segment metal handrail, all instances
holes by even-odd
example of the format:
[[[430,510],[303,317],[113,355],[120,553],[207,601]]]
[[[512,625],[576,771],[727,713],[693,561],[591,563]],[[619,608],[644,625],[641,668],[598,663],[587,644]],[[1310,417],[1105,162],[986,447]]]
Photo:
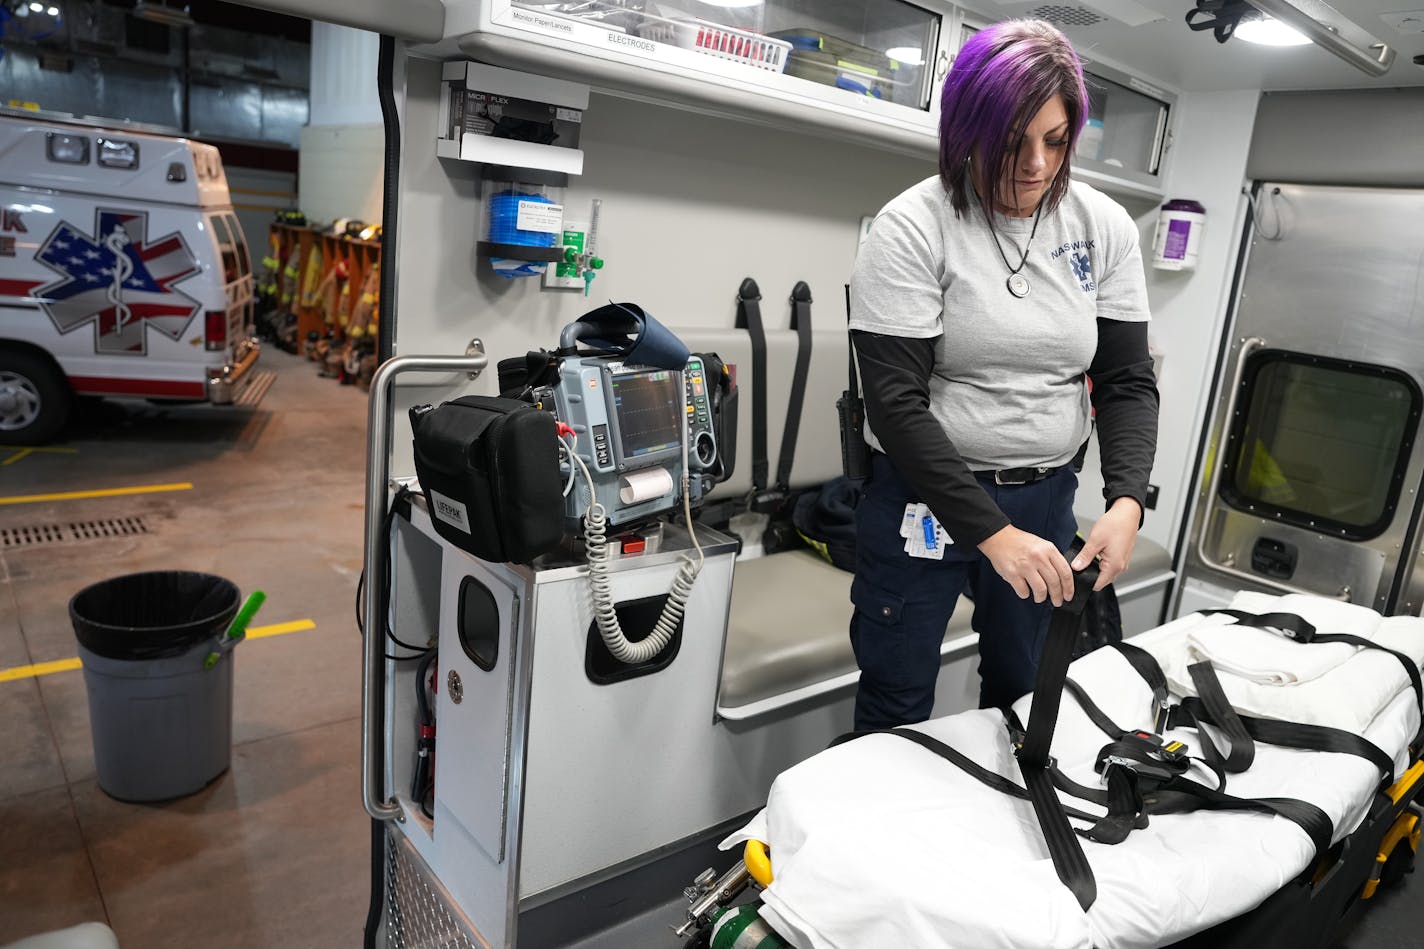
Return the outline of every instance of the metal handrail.
[[[386,617],[380,615],[381,583],[389,553],[389,541],[383,531],[388,498],[390,432],[392,424],[391,395],[395,378],[405,372],[455,372],[476,375],[487,367],[487,356],[480,353],[466,356],[398,356],[387,361],[375,372],[370,390],[366,476],[364,563],[366,580],[362,606],[366,621],[362,670],[362,793],[365,810],[372,818],[383,821],[404,819],[401,806],[381,798],[383,775],[377,770],[377,742],[384,739],[384,697],[378,689],[380,665],[384,660]]]
[[[1262,577],[1231,566],[1208,554],[1207,549],[1207,537],[1210,521],[1206,520],[1196,540],[1196,552],[1201,562],[1214,570],[1240,580],[1289,592],[1320,596],[1320,593],[1277,580]],[[1242,341],[1219,434],[1219,439],[1231,428],[1248,356],[1253,351],[1268,344],[1262,337],[1248,337]],[[1212,503],[1217,496],[1221,473],[1226,463],[1223,441],[1219,440],[1217,446],[1205,497],[1206,515],[1209,519]],[[1333,597],[1348,602],[1352,599],[1347,588]]]

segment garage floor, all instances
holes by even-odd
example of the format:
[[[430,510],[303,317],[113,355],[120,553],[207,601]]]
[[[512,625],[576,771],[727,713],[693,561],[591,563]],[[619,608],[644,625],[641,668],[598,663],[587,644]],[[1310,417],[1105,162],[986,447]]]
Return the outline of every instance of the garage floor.
[[[281,375],[258,411],[107,402],[83,405],[66,442],[28,455],[0,447],[0,497],[143,487],[155,489],[127,495],[0,505],[0,533],[26,527],[138,518],[118,528],[145,533],[0,547],[0,866],[0,942],[89,920],[107,921],[124,947],[359,946],[368,895],[370,834],[359,796],[360,643],[352,616],[361,557],[366,394],[317,376],[314,364],[268,348],[261,361]],[[89,583],[131,571],[173,568],[211,572],[269,596],[253,625],[277,633],[241,644],[235,654],[234,752],[230,771],[200,793],[172,803],[133,806],[110,799],[96,785],[83,673],[20,669],[77,655],[66,606],[71,596]]]
[[[65,442],[34,454],[0,449],[0,942],[96,919],[112,925],[124,949],[359,946],[368,897],[370,828],[359,801],[360,645],[352,615],[361,556],[366,396],[316,375],[313,363],[268,349],[262,363],[280,374],[260,410],[249,412],[110,402],[85,405]],[[198,794],[163,805],[124,805],[96,786],[85,689],[80,671],[44,667],[77,655],[66,606],[71,595],[90,583],[127,572],[168,568],[204,570],[269,594],[252,639],[237,649],[232,770]],[[1424,911],[1413,880],[1384,894],[1340,949],[1418,946]],[[122,529],[144,531],[95,539],[13,544],[20,528],[133,518]],[[27,495],[146,487],[141,493],[13,504]],[[664,913],[650,926],[662,932],[672,914]],[[652,943],[632,937],[626,947]]]

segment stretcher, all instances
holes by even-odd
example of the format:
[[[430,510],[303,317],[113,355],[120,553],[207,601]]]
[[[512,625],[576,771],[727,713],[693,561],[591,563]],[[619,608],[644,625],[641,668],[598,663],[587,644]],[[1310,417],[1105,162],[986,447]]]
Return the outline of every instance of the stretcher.
[[[764,809],[722,846],[746,846],[746,870],[762,890],[756,907],[715,908],[702,919],[765,934],[765,941],[709,943],[821,949],[995,947],[1330,946],[1381,886],[1411,870],[1421,830],[1414,801],[1423,785],[1419,667],[1424,661],[1424,622],[1314,597],[1240,594],[1230,610],[1188,616],[1072,662],[1053,644],[1073,634],[1073,605],[1056,611],[1036,688],[1009,711],[975,710],[884,733],[854,735],[778,776]]]

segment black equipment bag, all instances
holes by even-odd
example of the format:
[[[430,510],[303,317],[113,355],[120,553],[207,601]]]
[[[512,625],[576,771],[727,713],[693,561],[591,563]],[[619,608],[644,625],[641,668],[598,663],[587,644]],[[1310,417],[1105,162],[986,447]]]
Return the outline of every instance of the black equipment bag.
[[[466,396],[437,406],[417,406],[410,409],[416,470],[435,530],[447,541],[475,556],[490,562],[526,563],[556,547],[562,539],[564,510],[556,423],[553,415],[522,401],[484,396]]]

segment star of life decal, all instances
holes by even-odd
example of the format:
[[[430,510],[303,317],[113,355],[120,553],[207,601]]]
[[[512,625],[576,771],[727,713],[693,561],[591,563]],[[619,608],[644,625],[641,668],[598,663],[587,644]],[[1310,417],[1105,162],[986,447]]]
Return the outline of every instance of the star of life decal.
[[[201,308],[200,302],[173,286],[202,269],[179,231],[148,242],[148,213],[100,208],[92,238],[67,221],[60,221],[36,254],[37,260],[63,277],[34,293],[61,335],[93,323],[96,354],[147,355],[146,326],[178,341]]]

